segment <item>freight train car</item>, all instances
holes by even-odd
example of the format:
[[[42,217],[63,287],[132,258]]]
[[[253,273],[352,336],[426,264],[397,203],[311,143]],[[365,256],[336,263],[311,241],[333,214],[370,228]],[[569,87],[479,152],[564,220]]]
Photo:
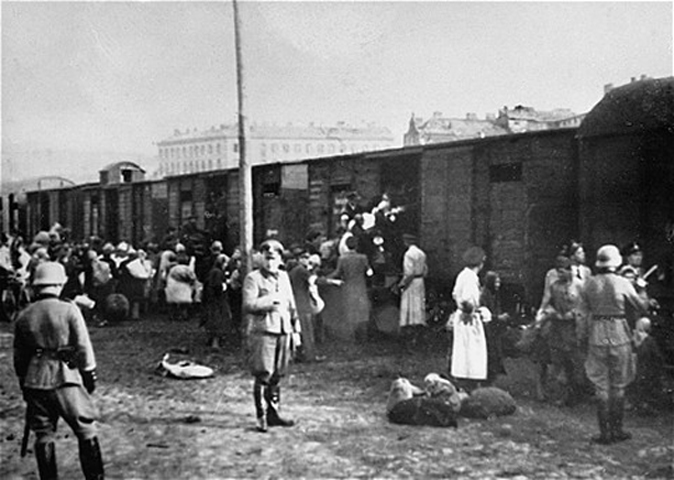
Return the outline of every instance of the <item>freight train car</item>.
[[[512,290],[518,290],[522,301],[532,305],[542,294],[542,281],[561,244],[579,236],[577,212],[577,170],[578,160],[574,129],[534,132],[438,145],[429,145],[424,148],[420,176],[421,200],[421,240],[436,270],[434,274],[449,285],[462,266],[461,255],[471,245],[483,246],[487,254],[487,268],[496,270]]]
[[[644,251],[644,267],[659,265],[651,280],[652,288],[657,289],[654,293],[669,303],[669,309],[674,311],[674,113],[674,77],[663,79],[650,79],[636,82],[611,90],[587,116],[579,130],[580,162],[580,214],[583,237],[593,248],[606,243],[613,243],[621,246],[632,241],[639,241]]]
[[[405,211],[399,216],[398,230],[417,233],[431,265],[431,278],[449,290],[454,276],[461,269],[461,253],[471,245],[481,245],[488,253],[488,267],[498,271],[524,302],[534,306],[540,299],[545,271],[552,266],[560,244],[572,238],[585,242],[591,266],[595,249],[606,241],[619,244],[636,239],[644,244],[648,263],[660,263],[664,288],[671,291],[672,245],[674,241],[673,163],[672,116],[672,79],[643,80],[611,91],[589,114],[579,129],[558,129],[301,161],[253,167],[254,227],[255,243],[273,233],[288,245],[302,242],[311,229],[333,236],[348,192],[357,191],[362,208],[371,209],[385,192]],[[192,219],[209,237],[223,240],[229,252],[239,239],[239,188],[237,170],[206,172],[171,177],[155,182],[146,182],[126,163],[113,170],[118,182],[103,182],[55,191],[31,192],[28,196],[28,231],[34,233],[57,220],[75,226],[81,217],[82,237],[94,234],[116,241],[124,239],[136,242],[161,239],[168,227],[179,228]]]

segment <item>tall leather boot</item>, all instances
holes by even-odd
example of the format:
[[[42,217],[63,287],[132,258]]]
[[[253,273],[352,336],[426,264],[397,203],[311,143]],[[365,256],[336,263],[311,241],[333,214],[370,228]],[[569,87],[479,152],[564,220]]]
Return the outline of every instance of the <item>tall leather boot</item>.
[[[41,480],[58,480],[57,466],[55,452],[55,443],[53,442],[40,443],[36,442],[35,445],[35,451],[38,467],[39,475]]]
[[[609,400],[599,399],[598,402],[597,409],[598,427],[599,425],[600,435],[592,438],[592,442],[603,445],[607,445],[612,443],[612,439],[609,422]]]
[[[86,480],[104,480],[104,470],[102,457],[99,442],[97,437],[79,440],[79,454],[81,467]]]
[[[269,426],[273,426],[290,427],[296,423],[292,420],[281,417],[279,413],[280,407],[280,387],[277,385],[269,385],[265,393],[265,399],[267,402],[267,422]]]
[[[624,406],[625,399],[622,395],[621,397],[616,397],[611,399],[610,408],[610,419],[609,417],[611,435],[614,442],[619,442],[631,439],[633,437],[630,433],[623,430]]]
[[[266,390],[265,385],[257,380],[255,380],[253,389],[253,393],[256,413],[257,424],[256,429],[260,432],[268,432],[267,413],[264,406],[263,399],[263,395],[266,399]]]

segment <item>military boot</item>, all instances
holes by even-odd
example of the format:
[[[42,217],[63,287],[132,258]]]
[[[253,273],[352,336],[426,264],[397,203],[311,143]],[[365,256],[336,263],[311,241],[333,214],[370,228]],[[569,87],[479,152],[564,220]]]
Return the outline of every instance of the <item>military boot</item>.
[[[99,442],[96,436],[90,439],[84,439],[79,441],[79,454],[81,467],[86,480],[104,480],[104,473],[103,462]]]
[[[41,480],[54,480],[58,479],[57,466],[55,452],[55,443],[53,442],[40,443],[36,442],[35,445],[35,451],[38,467],[39,475]]]
[[[267,417],[267,413],[264,406],[263,400],[263,396],[266,397],[266,390],[265,385],[261,383],[256,380],[254,384],[254,399],[256,414],[257,423],[256,428],[258,431],[264,433],[268,431]]]
[[[609,404],[608,400],[598,399],[597,412],[598,424],[600,431],[600,435],[596,436],[591,439],[593,443],[604,445],[612,443],[609,421]]]
[[[273,385],[268,387],[265,393],[265,399],[267,402],[267,423],[270,427],[273,426],[290,427],[296,423],[292,420],[281,417],[279,412],[280,408],[280,387],[277,385]]]
[[[625,401],[624,397],[611,398],[610,409],[610,416],[609,418],[611,435],[614,442],[620,442],[631,439],[633,437],[630,433],[623,430],[624,406]]]

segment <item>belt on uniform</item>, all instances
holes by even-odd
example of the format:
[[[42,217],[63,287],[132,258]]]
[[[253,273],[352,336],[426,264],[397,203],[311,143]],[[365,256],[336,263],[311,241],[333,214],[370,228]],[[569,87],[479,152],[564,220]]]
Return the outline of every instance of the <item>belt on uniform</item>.
[[[626,315],[592,315],[592,319],[595,320],[621,320],[626,319]]]

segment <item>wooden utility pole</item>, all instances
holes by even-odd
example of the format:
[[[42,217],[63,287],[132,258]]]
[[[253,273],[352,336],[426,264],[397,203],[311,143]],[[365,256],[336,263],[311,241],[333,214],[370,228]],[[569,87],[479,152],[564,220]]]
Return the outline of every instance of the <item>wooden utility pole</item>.
[[[240,244],[244,255],[243,263],[245,270],[244,274],[252,270],[253,224],[253,210],[252,177],[251,166],[246,154],[244,100],[243,66],[241,48],[241,26],[237,0],[232,0],[233,4],[237,82],[238,118],[239,158],[239,196]]]

